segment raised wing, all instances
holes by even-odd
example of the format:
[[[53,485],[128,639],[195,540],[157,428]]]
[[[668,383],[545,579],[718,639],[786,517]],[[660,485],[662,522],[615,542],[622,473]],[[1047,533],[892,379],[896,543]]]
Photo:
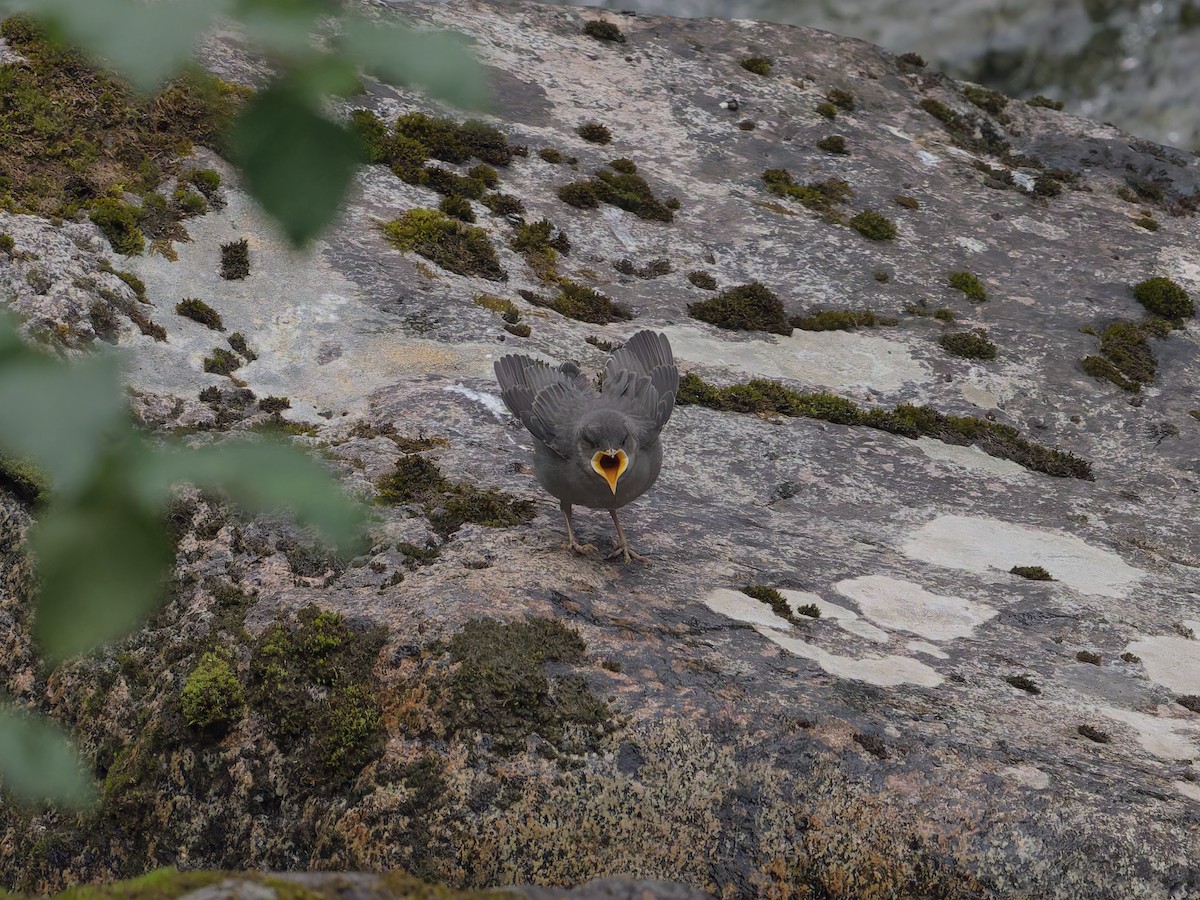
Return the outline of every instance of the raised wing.
[[[673,409],[679,386],[679,373],[674,361],[669,342],[665,335],[649,331],[641,331],[634,335],[620,348],[612,354],[606,364],[602,395],[616,406],[641,420],[642,424],[639,440],[644,446],[653,443],[669,419]]]
[[[512,413],[517,416],[531,433],[549,447],[565,457],[573,450],[574,429],[580,415],[589,402],[590,384],[575,364],[565,363],[557,368],[524,355],[507,355],[496,361],[494,368],[501,388],[501,397]]]

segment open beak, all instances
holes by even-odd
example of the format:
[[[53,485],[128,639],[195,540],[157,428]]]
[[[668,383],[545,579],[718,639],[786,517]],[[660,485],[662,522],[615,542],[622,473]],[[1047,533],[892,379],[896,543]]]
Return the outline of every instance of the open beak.
[[[591,464],[594,471],[606,479],[613,493],[616,493],[618,480],[628,466],[628,458],[626,453],[622,450],[597,451],[592,457]]]

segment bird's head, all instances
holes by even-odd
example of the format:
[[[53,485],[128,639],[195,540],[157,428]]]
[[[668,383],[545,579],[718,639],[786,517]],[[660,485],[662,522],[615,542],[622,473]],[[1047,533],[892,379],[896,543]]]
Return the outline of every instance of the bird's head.
[[[579,456],[584,468],[605,479],[614,495],[620,478],[630,466],[637,451],[636,440],[626,419],[616,412],[604,411],[597,414],[584,424],[579,433]]]

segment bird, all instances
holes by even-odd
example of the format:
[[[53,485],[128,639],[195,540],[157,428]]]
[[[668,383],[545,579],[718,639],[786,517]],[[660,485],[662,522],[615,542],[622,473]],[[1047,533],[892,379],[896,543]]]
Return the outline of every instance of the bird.
[[[623,556],[626,565],[634,559],[644,563],[649,559],[631,550],[616,512],[652,488],[662,468],[663,451],[659,437],[674,408],[680,380],[667,336],[647,330],[638,332],[608,357],[598,387],[571,361],[555,367],[525,355],[511,353],[494,362],[503,402],[535,438],[533,470],[539,484],[558,500],[567,526],[567,547],[583,555],[597,549],[592,545],[580,545],[575,536],[572,514],[573,506],[609,510],[620,543],[607,559]]]

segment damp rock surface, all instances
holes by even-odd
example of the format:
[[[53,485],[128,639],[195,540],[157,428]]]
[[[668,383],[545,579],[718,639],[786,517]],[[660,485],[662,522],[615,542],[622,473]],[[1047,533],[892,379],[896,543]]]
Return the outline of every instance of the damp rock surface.
[[[248,429],[283,435],[322,459],[354,494],[378,502],[368,547],[351,560],[336,559],[283,520],[246,520],[215,497],[183,491],[165,519],[180,552],[165,606],[142,632],[99,656],[44,671],[29,638],[28,510],[0,491],[0,672],[6,692],[67,722],[93,763],[102,805],[78,816],[0,806],[0,886],[34,894],[169,866],[210,869],[403,871],[455,888],[574,885],[614,875],[669,881],[718,896],[1165,897],[1198,895],[1200,716],[1194,711],[1200,594],[1199,342],[1194,318],[1171,330],[1146,321],[1131,286],[1157,276],[1200,294],[1197,159],[1082,118],[1011,101],[997,114],[975,104],[963,85],[860,42],[797,27],[611,14],[509,0],[395,4],[423,24],[467,33],[494,83],[494,126],[527,152],[496,168],[497,190],[522,201],[526,222],[549,221],[546,244],[514,251],[515,223],[469,200],[508,281],[459,274],[387,242],[381,227],[442,198],[378,165],[363,167],[339,223],[306,255],[289,251],[239,188],[235,171],[204,149],[197,163],[220,172],[227,204],[190,219],[176,256],[115,257],[93,225],[0,213],[16,255],[0,259],[0,283],[30,338],[79,355],[106,337],[123,351],[134,410],[148,426],[202,444]],[[665,465],[656,487],[620,514],[630,543],[652,563],[626,566],[565,552],[562,514],[531,477],[531,437],[500,403],[491,364],[509,351],[600,370],[607,351],[644,327],[668,333],[683,371],[754,397],[776,385],[811,398],[798,416],[679,405],[664,433]],[[863,309],[896,324],[828,332],[732,331],[688,317],[688,307],[713,295],[687,276],[702,270],[721,292],[757,281],[780,298],[786,319]],[[245,700],[219,727],[200,729],[182,716],[181,693],[205,654],[220,648]],[[1145,329],[1156,373],[1134,393],[1081,367],[1117,320]],[[1094,479],[1052,476],[994,453],[992,425],[1089,462]],[[370,109],[390,126],[401,113],[465,116],[367,78],[366,91],[334,112]],[[201,298],[244,343],[228,376],[204,368],[225,336],[174,312],[183,298]],[[599,325],[548,307],[566,278],[577,304],[608,298],[633,316]],[[204,62],[225,79],[252,84],[261,70],[232,42],[212,42]],[[993,361],[959,359],[938,345],[944,331],[980,328],[999,349]],[[607,515],[577,509],[577,536],[607,552],[614,538]],[[870,240],[847,223],[869,209],[895,224],[894,240]],[[604,173],[596,205],[564,203],[559,189]],[[247,276],[221,277],[221,246],[246,240]],[[839,401],[883,416],[888,428],[838,423]],[[601,17],[620,26],[625,43],[597,42],[582,29]],[[832,131],[827,104],[852,154],[823,154],[815,144]],[[927,409],[946,418],[937,439],[904,425]],[[588,143],[575,130],[590,121],[610,129],[610,144]],[[972,273],[986,300],[951,286],[956,272]],[[742,592],[751,585],[778,590],[777,607]],[[100,299],[116,311],[99,332],[91,307]],[[163,340],[137,327],[128,309],[163,327]],[[773,60],[766,76],[740,66],[753,55]],[[663,259],[653,280],[624,273]],[[672,215],[640,218],[648,197]],[[103,265],[141,280],[144,297]],[[1012,574],[1041,566],[1049,581]],[[465,177],[475,160],[443,165]],[[467,666],[463,646],[488,652]]]

